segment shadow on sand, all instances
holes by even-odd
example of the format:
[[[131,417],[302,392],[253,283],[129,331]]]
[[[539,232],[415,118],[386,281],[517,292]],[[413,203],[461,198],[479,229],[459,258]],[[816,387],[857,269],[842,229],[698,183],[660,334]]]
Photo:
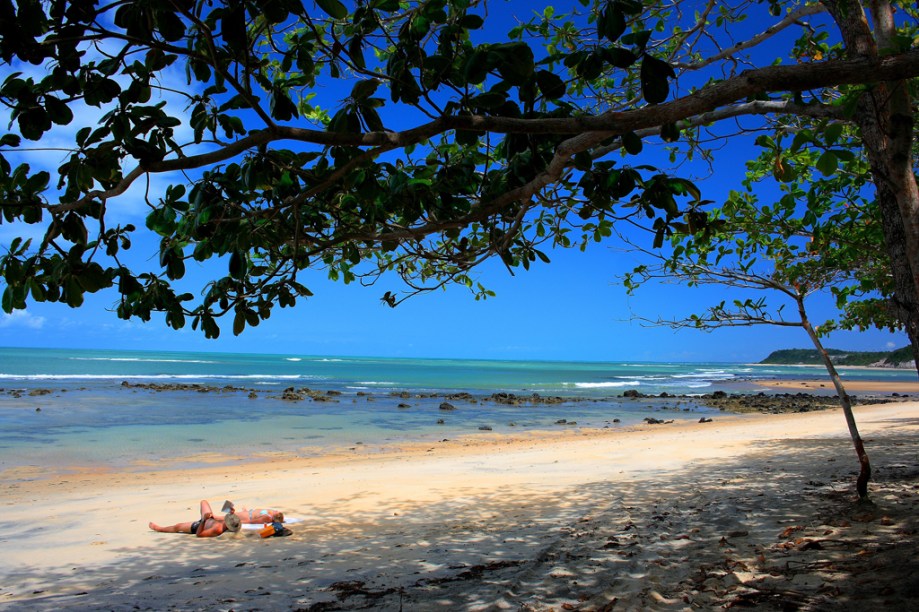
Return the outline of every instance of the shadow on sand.
[[[598,482],[559,494],[525,495],[510,489],[487,495],[473,488],[448,491],[449,501],[432,505],[405,504],[360,515],[343,515],[334,507],[310,507],[301,513],[327,517],[322,524],[297,523],[292,537],[263,539],[251,532],[209,541],[174,536],[145,552],[123,550],[120,564],[51,575],[36,567],[10,569],[0,590],[0,608],[39,610],[471,610],[475,609],[556,610],[708,609],[738,607],[787,610],[906,609],[919,598],[919,558],[914,554],[919,517],[919,439],[893,433],[867,440],[876,470],[871,505],[854,502],[855,453],[845,439],[803,439],[760,445],[738,462],[697,463],[679,472],[656,472],[615,484]],[[10,584],[47,584],[31,593],[11,593]]]

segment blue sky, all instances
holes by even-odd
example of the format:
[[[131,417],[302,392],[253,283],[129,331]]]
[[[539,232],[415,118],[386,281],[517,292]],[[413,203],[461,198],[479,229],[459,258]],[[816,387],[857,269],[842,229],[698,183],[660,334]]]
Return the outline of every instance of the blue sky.
[[[159,322],[120,321],[113,313],[114,291],[88,297],[84,307],[75,310],[61,304],[30,304],[28,311],[0,316],[0,346],[246,352],[259,352],[306,355],[354,355],[515,359],[697,361],[759,361],[775,349],[810,346],[803,329],[766,327],[721,330],[711,333],[646,327],[631,319],[633,315],[651,318],[685,316],[734,295],[718,288],[693,289],[671,285],[646,286],[631,298],[615,280],[640,261],[610,244],[593,244],[584,254],[576,249],[551,252],[552,264],[535,266],[512,277],[500,262],[491,262],[477,271],[478,280],[498,294],[495,298],[477,302],[467,290],[456,287],[413,298],[392,310],[378,300],[384,292],[401,290],[398,280],[385,278],[371,288],[331,283],[319,271],[303,278],[316,297],[300,301],[296,309],[274,309],[271,319],[235,338],[229,320],[224,322],[221,336],[216,342],[189,328],[175,332]],[[717,173],[698,182],[706,199],[721,201],[729,189],[738,187],[745,160],[752,155],[749,143],[736,145],[718,154]],[[825,341],[828,346],[849,350],[883,350],[907,345],[906,334],[839,332]],[[144,207],[137,192],[123,201],[113,215],[143,228]],[[42,142],[47,146],[67,146],[78,126],[78,121]],[[830,300],[817,298],[811,305],[815,321],[832,315]],[[155,257],[155,246],[138,241],[136,260]],[[30,161],[56,168],[60,154],[46,153]],[[0,226],[0,245],[8,245],[14,233],[9,226]],[[191,277],[207,272],[188,262]],[[489,9],[497,12],[510,5],[491,4]],[[632,163],[648,163],[645,157]],[[163,186],[155,180],[153,190]]]
[[[583,253],[573,250],[554,252],[552,264],[538,265],[513,277],[495,261],[479,271],[479,280],[497,292],[497,297],[477,302],[467,290],[456,287],[412,298],[393,310],[378,300],[385,290],[399,288],[396,280],[371,288],[330,282],[317,273],[305,281],[316,295],[291,309],[275,309],[270,319],[234,338],[227,320],[219,340],[206,340],[201,333],[187,328],[177,332],[155,322],[121,321],[111,311],[115,294],[89,296],[84,307],[75,310],[61,304],[34,304],[23,314],[0,316],[0,346],[254,352],[306,355],[357,355],[501,359],[689,361],[760,361],[774,349],[810,346],[803,329],[767,327],[718,330],[710,333],[647,327],[630,320],[633,314],[648,317],[684,315],[731,296],[723,290],[693,289],[673,285],[644,287],[636,296],[627,297],[623,288],[614,283],[616,274],[627,271],[636,261],[633,256],[600,244]],[[827,346],[849,350],[879,350],[906,345],[906,335],[875,332],[833,334]],[[815,312],[829,312],[828,308],[817,305]]]

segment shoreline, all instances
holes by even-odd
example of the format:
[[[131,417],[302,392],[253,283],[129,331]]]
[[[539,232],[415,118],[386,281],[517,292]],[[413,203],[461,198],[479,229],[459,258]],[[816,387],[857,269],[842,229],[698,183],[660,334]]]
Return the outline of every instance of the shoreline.
[[[879,392],[892,394],[919,393],[919,379],[915,382],[894,381],[858,380],[842,380],[847,393],[858,392],[868,392],[875,393]],[[787,379],[765,380],[755,381],[757,385],[777,391],[791,389],[797,389],[805,391],[817,391],[826,390],[836,394],[832,381],[828,379],[791,380]]]
[[[776,591],[817,605],[830,593],[843,605],[898,604],[915,596],[903,582],[916,543],[917,499],[919,430],[916,401],[855,407],[876,470],[875,509],[865,516],[852,504],[854,455],[840,410],[774,415],[715,415],[713,421],[639,425],[615,430],[566,430],[514,435],[483,433],[435,443],[407,443],[306,458],[287,456],[237,461],[228,467],[126,472],[49,474],[47,480],[4,474],[4,569],[0,570],[0,609],[258,609],[350,610],[369,606],[379,610],[524,609],[683,608],[775,601]],[[248,532],[209,540],[149,531],[146,524],[188,521],[202,498],[279,508],[302,521],[291,525],[293,537],[263,540]],[[773,573],[771,567],[789,567],[789,559],[827,558],[864,565],[859,593],[824,565],[803,563],[801,571]],[[875,544],[867,543],[864,529],[870,526]]]

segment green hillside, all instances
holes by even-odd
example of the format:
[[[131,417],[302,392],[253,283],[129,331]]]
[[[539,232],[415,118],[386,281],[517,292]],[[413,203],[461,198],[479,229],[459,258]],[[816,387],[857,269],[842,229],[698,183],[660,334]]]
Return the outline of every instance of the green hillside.
[[[886,367],[895,367],[911,362],[913,358],[911,349],[907,346],[893,351],[844,351],[836,349],[826,349],[833,363],[842,366],[859,366],[880,365]],[[823,363],[819,353],[814,349],[784,349],[775,351],[759,363],[766,364],[780,364],[787,365],[810,364],[819,365]]]

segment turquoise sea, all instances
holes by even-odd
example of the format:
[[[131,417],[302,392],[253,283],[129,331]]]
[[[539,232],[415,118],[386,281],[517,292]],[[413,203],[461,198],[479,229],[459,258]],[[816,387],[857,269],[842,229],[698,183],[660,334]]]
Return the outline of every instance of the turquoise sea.
[[[505,361],[164,352],[30,349],[0,349],[0,470],[33,466],[121,467],[180,466],[211,461],[213,456],[231,456],[236,460],[276,453],[310,456],[336,449],[369,451],[404,441],[433,441],[465,435],[482,435],[564,427],[622,427],[641,422],[645,417],[698,419],[710,412],[691,397],[719,390],[735,393],[761,392],[752,381],[771,378],[810,378],[826,376],[821,369],[722,363],[690,363]],[[915,380],[915,371],[851,370],[844,377]],[[514,406],[488,399],[494,393],[567,398],[556,402],[521,402]],[[629,399],[621,396],[628,388],[649,395],[669,394],[689,397]],[[284,390],[292,388],[306,397],[302,400],[282,400]],[[305,396],[306,387],[325,396],[321,402]],[[468,393],[473,398],[453,399],[446,396]],[[150,384],[170,386],[169,390],[149,388]],[[446,400],[454,410],[441,409]]]

